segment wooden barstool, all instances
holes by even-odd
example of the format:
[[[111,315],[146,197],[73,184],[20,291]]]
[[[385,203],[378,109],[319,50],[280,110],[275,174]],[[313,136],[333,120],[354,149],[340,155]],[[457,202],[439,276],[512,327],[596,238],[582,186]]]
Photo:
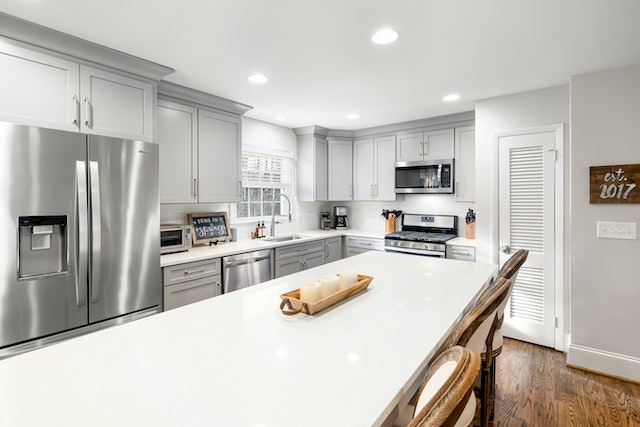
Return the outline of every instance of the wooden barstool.
[[[484,291],[470,310],[466,312],[445,341],[442,348],[447,349],[457,345],[463,346],[480,354],[484,352],[485,354],[480,377],[480,398],[481,402],[480,415],[480,424],[484,427],[488,425],[490,412],[489,389],[489,381],[493,350],[492,346],[494,327],[497,322],[498,308],[506,299],[511,286],[511,281],[504,278],[498,278],[493,284]]]
[[[435,359],[429,368],[418,392],[418,398],[413,417],[408,426],[413,427],[446,426],[469,426],[473,425],[476,403],[473,391],[481,363],[479,354],[460,346],[454,346],[445,351]]]
[[[511,284],[506,297],[498,308],[497,317],[495,323],[492,327],[494,329],[492,343],[492,361],[489,366],[490,370],[489,383],[489,401],[490,421],[494,416],[494,411],[496,380],[496,366],[495,359],[502,352],[503,336],[501,329],[504,319],[504,314],[508,300],[516,280],[519,269],[527,259],[529,251],[520,248],[512,257],[507,260],[498,273],[498,278],[504,278],[510,280]],[[486,351],[481,354],[483,360],[486,360]],[[488,292],[492,285],[482,293]]]

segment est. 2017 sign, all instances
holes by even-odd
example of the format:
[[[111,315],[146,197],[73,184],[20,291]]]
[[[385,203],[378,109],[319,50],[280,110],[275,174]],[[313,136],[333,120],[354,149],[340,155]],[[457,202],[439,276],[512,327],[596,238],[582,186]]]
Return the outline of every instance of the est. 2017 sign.
[[[627,165],[595,166],[590,167],[590,203],[595,204],[628,203],[640,203],[640,188],[637,187],[640,182],[640,164],[629,164]]]

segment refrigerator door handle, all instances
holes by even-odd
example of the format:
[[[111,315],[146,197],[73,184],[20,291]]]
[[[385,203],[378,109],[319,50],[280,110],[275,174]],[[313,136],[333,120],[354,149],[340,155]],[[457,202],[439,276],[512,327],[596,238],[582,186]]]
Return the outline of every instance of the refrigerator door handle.
[[[90,161],[90,167],[91,207],[91,227],[92,231],[91,246],[91,302],[94,303],[98,301],[99,297],[100,276],[101,240],[101,213],[100,194],[99,173],[98,162],[94,161]]]
[[[76,161],[76,187],[77,193],[76,197],[77,209],[77,233],[76,242],[77,248],[76,271],[76,302],[78,307],[85,305],[87,301],[88,238],[88,222],[87,189],[87,182],[86,165],[85,161]]]

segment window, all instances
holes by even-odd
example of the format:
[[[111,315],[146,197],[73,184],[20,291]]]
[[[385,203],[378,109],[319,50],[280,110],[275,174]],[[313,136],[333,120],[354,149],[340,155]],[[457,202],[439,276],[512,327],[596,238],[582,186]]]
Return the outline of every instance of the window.
[[[271,200],[278,194],[282,193],[291,194],[293,169],[291,158],[248,152],[243,152],[241,162],[241,177],[243,185],[243,194],[242,201],[237,204],[236,218],[241,219],[257,218],[271,216]],[[276,215],[281,215],[282,198],[278,198],[274,205]]]

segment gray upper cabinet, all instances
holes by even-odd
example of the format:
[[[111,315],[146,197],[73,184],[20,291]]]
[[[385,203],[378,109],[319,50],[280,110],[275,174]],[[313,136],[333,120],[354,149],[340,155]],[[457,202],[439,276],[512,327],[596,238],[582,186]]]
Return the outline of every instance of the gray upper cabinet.
[[[418,133],[415,133],[398,135],[397,140],[397,153],[396,158],[398,162],[423,160],[423,132]]]
[[[454,157],[454,129],[443,129],[441,130],[398,135],[397,148],[397,155],[396,157],[398,162],[412,161],[431,160],[450,159]]]
[[[392,201],[396,200],[395,187],[396,136],[387,136],[383,137],[357,140],[354,143],[354,200],[388,200]]]
[[[475,201],[475,141],[475,126],[455,128],[455,162],[454,166],[455,176],[455,193],[456,201],[465,202],[471,202]]]
[[[82,105],[80,109],[80,130],[86,133],[152,142],[154,138],[153,106],[155,101],[153,84],[98,69],[80,65],[80,100]]]
[[[240,139],[241,127],[240,117],[200,109],[198,117],[198,201],[210,203],[223,202],[237,202],[241,200],[242,194],[241,171],[241,143]]]
[[[198,110],[193,107],[161,99],[158,102],[158,142],[160,146],[160,203],[193,203],[197,202],[196,190],[198,173],[197,167],[198,119]]]
[[[159,85],[158,116],[158,141],[160,145],[160,193],[161,203],[223,203],[240,201],[242,195],[241,170],[241,114],[247,111],[250,107],[174,84],[162,81]]]
[[[153,141],[154,135],[154,85],[151,80],[136,79],[112,72],[84,65],[37,50],[33,50],[0,40],[0,120],[16,123],[72,131],[146,141]]]
[[[334,201],[339,201],[352,200],[353,196],[353,184],[352,180],[353,160],[353,142],[350,140],[329,140],[328,145],[328,199]]]
[[[328,200],[328,182],[327,178],[328,168],[328,141],[323,137],[318,135],[308,134],[298,135],[297,189],[299,201],[324,201]]]
[[[26,125],[31,125],[70,131],[78,131],[79,127],[78,107],[79,73],[79,65],[73,62],[8,44],[0,39],[0,109],[0,120]]]

